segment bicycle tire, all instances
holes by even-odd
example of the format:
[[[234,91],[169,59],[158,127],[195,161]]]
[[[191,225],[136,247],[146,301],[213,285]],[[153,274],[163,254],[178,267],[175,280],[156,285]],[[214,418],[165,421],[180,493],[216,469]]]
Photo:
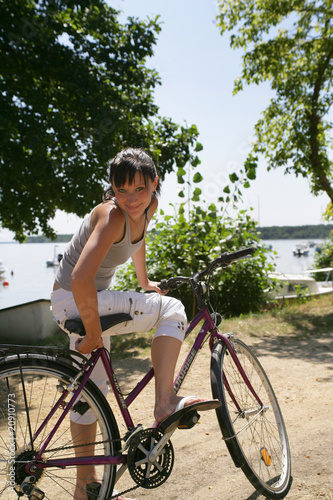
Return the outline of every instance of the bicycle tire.
[[[18,496],[15,490],[19,488],[26,476],[31,475],[26,472],[22,463],[33,460],[28,420],[29,415],[31,432],[33,436],[61,394],[62,386],[66,387],[77,372],[68,366],[62,365],[46,356],[30,356],[25,358],[21,356],[21,366],[24,384],[21,381],[20,365],[15,355],[0,365],[0,496],[7,500],[16,500]],[[95,443],[95,454],[116,455],[119,449],[119,431],[113,414],[103,395],[92,381],[88,381],[80,395],[81,401],[87,403],[94,414],[97,422],[97,429]],[[74,499],[77,466],[64,468],[46,468],[37,474],[34,486],[41,490],[47,498]],[[43,461],[73,457],[81,451],[73,448],[73,441],[70,430],[69,413],[64,419],[43,455]],[[116,465],[97,465],[95,471],[101,486],[96,500],[108,499],[112,495],[115,479]],[[50,419],[34,441],[34,449],[39,451],[63,410],[59,409]],[[92,454],[82,446],[81,456]],[[88,471],[82,467],[80,473],[83,478]],[[14,416],[15,425],[10,417]],[[70,393],[66,401],[71,397]]]
[[[218,341],[213,348],[211,360],[211,381],[213,397],[218,399],[222,402],[222,406],[216,410],[217,417],[222,434],[231,456],[236,466],[240,467],[253,486],[268,499],[283,499],[287,494],[292,484],[290,449],[286,429],[278,402],[272,387],[264,370],[258,359],[247,345],[238,339],[234,339],[233,343],[236,354],[252,386],[263,403],[264,411],[259,411],[259,406],[243,379],[230,354],[225,343]],[[231,396],[230,392],[236,397],[240,408],[237,408]],[[226,388],[225,381],[229,385],[230,391]]]

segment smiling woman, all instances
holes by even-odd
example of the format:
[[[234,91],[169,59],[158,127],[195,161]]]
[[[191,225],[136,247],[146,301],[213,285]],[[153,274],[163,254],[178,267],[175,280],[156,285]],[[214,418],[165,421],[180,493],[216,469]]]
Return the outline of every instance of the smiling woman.
[[[132,182],[127,181],[120,187],[113,187],[116,197],[118,206],[124,211],[127,212],[132,220],[139,219],[150,205],[152,199],[152,195],[156,188],[158,181],[158,176],[155,177],[152,187],[151,186],[151,182],[147,185],[143,176],[140,172],[136,172]]]
[[[156,282],[149,280],[146,267],[145,233],[158,205],[156,194],[159,190],[159,180],[153,160],[141,149],[127,148],[116,155],[110,162],[110,186],[104,196],[104,201],[87,214],[65,251],[59,266],[51,299],[53,316],[61,328],[70,335],[70,348],[75,349],[82,354],[89,354],[98,347],[110,348],[110,335],[119,333],[144,332],[155,328],[151,354],[155,377],[155,402],[154,417],[160,424],[167,418],[172,419],[176,408],[181,398],[174,393],[173,387],[174,373],[185,331],[186,317],[183,303],[172,297],[166,297]],[[136,292],[109,290],[110,285],[116,268],[127,261],[131,256],[140,287],[145,290],[154,293],[144,294]],[[73,440],[92,439],[87,430],[94,421],[94,415],[85,414],[78,424],[76,412],[71,412],[71,429]],[[95,468],[91,466],[82,471],[78,467],[75,499],[86,500],[85,487],[98,481]],[[104,366],[99,360],[91,378],[105,395],[108,390]],[[102,332],[100,316],[126,314],[126,320]],[[75,333],[70,333],[65,326],[66,320],[79,318],[83,321],[85,334],[83,338]],[[201,398],[191,397],[186,404],[202,402]]]

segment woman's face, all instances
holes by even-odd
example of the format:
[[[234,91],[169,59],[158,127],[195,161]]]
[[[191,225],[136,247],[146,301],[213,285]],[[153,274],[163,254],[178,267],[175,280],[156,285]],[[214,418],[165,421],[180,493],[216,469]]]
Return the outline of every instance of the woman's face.
[[[151,202],[152,194],[156,188],[158,180],[158,175],[153,182],[149,179],[146,184],[141,172],[136,172],[131,185],[128,181],[121,187],[112,186],[119,207],[124,211],[132,218],[140,217],[144,212]]]

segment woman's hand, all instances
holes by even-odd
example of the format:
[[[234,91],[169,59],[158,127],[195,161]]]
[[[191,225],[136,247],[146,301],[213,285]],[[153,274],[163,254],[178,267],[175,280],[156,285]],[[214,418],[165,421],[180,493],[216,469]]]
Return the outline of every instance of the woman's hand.
[[[101,336],[97,341],[97,345],[96,343],[96,339],[93,339],[86,336],[82,337],[84,338],[78,338],[78,339],[75,344],[75,349],[82,354],[89,354],[94,350],[96,349],[104,346],[103,341]]]
[[[142,286],[140,287],[147,291],[154,291],[160,294],[160,295],[164,295],[168,293],[168,291],[162,291],[158,286],[159,282],[152,281],[148,280],[147,284],[144,285],[146,286]]]

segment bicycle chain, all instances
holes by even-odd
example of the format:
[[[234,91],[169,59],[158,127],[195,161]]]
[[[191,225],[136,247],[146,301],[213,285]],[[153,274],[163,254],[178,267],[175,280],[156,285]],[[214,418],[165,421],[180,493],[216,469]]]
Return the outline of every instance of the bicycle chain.
[[[123,440],[119,438],[120,439],[110,440],[106,440],[98,442],[85,443],[78,445],[67,446],[63,446],[58,448],[48,449],[44,453],[60,451],[65,450],[81,447],[103,444],[109,443],[120,442]]]
[[[128,489],[121,492],[116,493],[118,494],[113,495],[106,500],[117,500],[119,496],[122,496],[135,490],[139,488],[141,486],[137,485],[133,487]]]

